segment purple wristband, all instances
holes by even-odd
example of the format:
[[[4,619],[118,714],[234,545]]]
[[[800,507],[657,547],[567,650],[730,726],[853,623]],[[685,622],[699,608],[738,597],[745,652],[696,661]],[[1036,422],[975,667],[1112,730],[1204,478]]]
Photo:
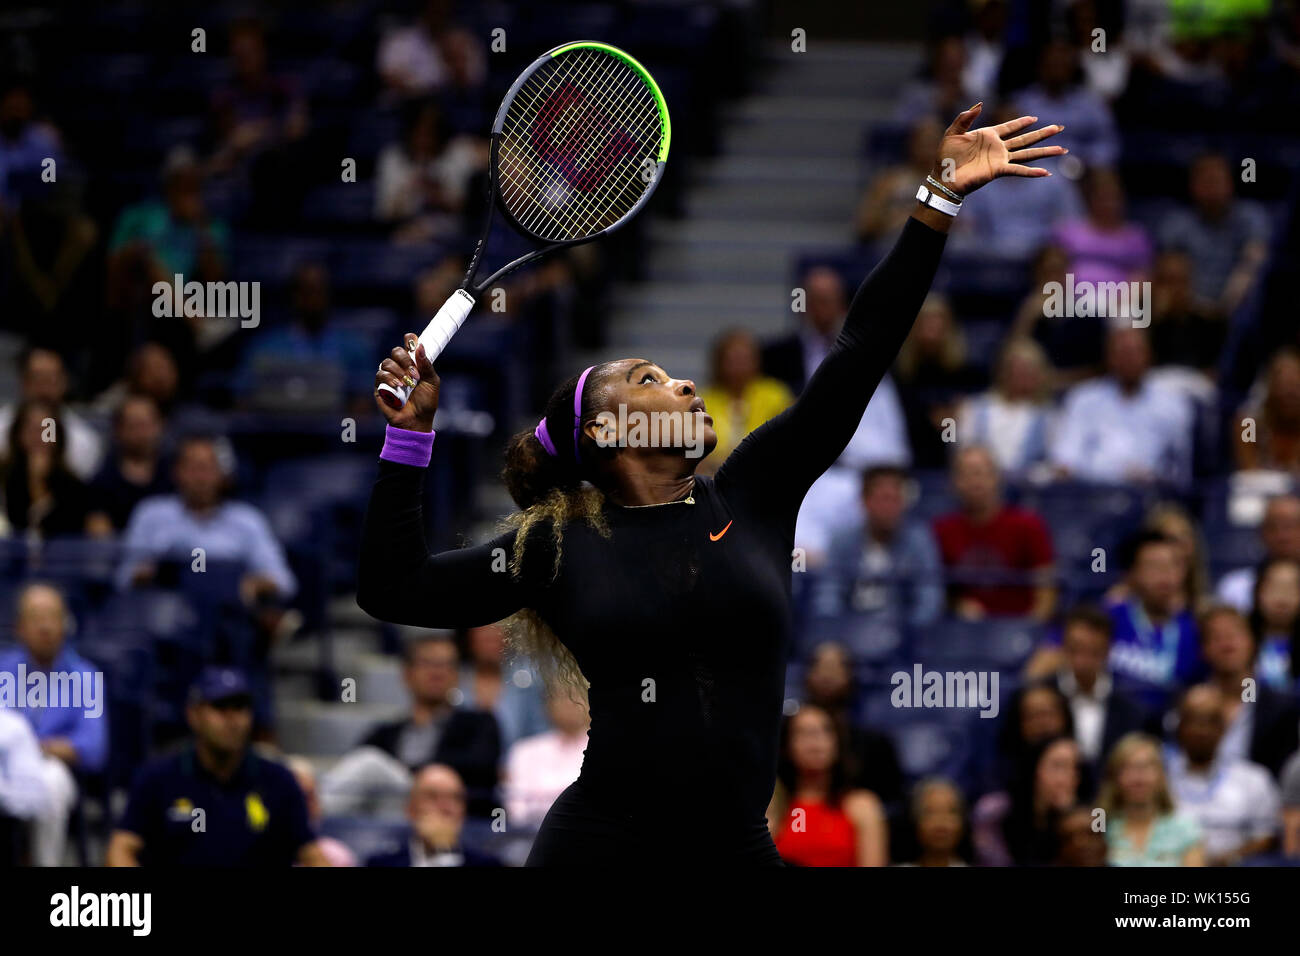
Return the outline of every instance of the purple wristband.
[[[435,431],[424,432],[402,429],[389,424],[386,428],[385,442],[380,455],[381,459],[422,468],[426,468],[430,464]]]

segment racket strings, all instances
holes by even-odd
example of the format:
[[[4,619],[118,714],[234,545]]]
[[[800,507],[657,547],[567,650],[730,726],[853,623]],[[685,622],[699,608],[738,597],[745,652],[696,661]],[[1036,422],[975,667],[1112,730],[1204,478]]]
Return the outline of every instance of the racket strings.
[[[641,81],[631,70],[623,69],[615,82],[620,83],[617,87],[609,82],[599,85],[601,77],[594,75],[594,71],[601,63],[602,55],[589,55],[584,57],[571,57],[567,73],[555,73],[545,81],[532,84],[532,88],[520,91],[526,98],[527,110],[516,111],[510,119],[517,119],[535,113],[539,119],[553,119],[557,117],[541,115],[542,107],[553,107],[555,98],[562,91],[568,92],[573,100],[585,91],[586,110],[561,112],[559,118],[563,124],[549,138],[564,142],[573,131],[576,124],[595,114],[601,118],[608,119],[611,106],[616,103],[624,105],[631,102],[629,94],[634,94]],[[617,143],[620,138],[611,136],[606,141],[607,147]],[[545,103],[540,102],[549,88],[551,92]],[[653,109],[654,103],[644,96],[647,106]],[[512,131],[518,133],[517,124],[512,124]],[[593,100],[592,89],[600,99]],[[584,179],[590,178],[590,166]]]
[[[576,229],[583,235],[594,233],[615,221],[634,205],[644,187],[633,180],[621,179],[611,175],[613,166],[621,156],[627,154],[629,145],[634,143],[626,131],[620,128],[605,136],[599,153],[586,163],[577,182],[570,181],[577,193],[574,211],[579,217]],[[607,86],[592,108],[603,112],[603,107],[627,95],[639,80],[635,75],[629,75],[618,90]],[[569,110],[565,125],[560,129],[559,137],[562,142],[585,117],[579,115],[577,110]],[[602,193],[593,187],[608,183],[610,188]],[[621,197],[617,195],[620,186],[630,194]],[[597,129],[595,135],[605,131]]]
[[[561,55],[526,81],[507,110],[497,161],[502,201],[521,227],[547,241],[561,241],[592,236],[627,214],[650,185],[644,170],[653,169],[664,133],[656,99],[639,74],[620,60],[601,51],[583,50]]]
[[[568,210],[568,232],[578,236],[593,234],[616,220],[634,204],[643,188],[631,190],[631,194],[620,202],[612,190],[582,192],[610,151],[627,142],[625,136],[609,135],[604,141],[603,152],[592,159],[575,183],[573,176],[571,156],[559,156],[556,170],[561,181],[559,196],[565,196],[564,187],[569,186],[567,198],[571,200]],[[541,113],[544,106],[554,106],[556,97],[567,92],[570,102],[582,92],[573,85],[578,82],[589,89],[600,79],[593,72],[611,64],[601,64],[602,59],[613,60],[600,54],[571,58],[567,71],[557,72],[528,91],[528,110],[521,113],[545,120],[551,118]],[[557,134],[553,130],[548,138],[551,143],[568,144],[578,124],[595,115],[607,125],[609,107],[632,94],[641,82],[636,74],[624,67],[613,84],[606,82],[595,97],[583,95],[584,110],[569,109]],[[554,210],[535,203],[530,216],[527,210],[520,210],[530,230],[540,230],[548,212],[554,220]],[[632,185],[624,178],[613,180],[612,185]],[[511,179],[526,193],[530,184]],[[581,130],[585,140],[592,135],[590,130]],[[547,156],[542,160],[554,162],[557,157]],[[513,124],[512,131],[519,133],[518,124]],[[609,181],[608,170],[601,180]],[[554,181],[549,188],[554,192],[556,188]],[[657,109],[652,119],[658,120]]]

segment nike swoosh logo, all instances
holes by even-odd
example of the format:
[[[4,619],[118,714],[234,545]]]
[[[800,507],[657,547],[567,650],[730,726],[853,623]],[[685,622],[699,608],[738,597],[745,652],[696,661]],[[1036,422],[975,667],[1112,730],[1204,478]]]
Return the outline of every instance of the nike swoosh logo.
[[[722,530],[716,534],[710,533],[709,537],[711,541],[718,541],[724,536],[731,525],[733,521],[729,521],[727,525]]]

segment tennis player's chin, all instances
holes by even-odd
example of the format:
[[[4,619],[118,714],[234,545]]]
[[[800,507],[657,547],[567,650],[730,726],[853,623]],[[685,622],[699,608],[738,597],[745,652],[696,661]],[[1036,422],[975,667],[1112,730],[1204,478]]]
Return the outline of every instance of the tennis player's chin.
[[[695,436],[700,446],[703,450],[700,459],[705,458],[714,451],[718,443],[718,438],[713,426],[713,417],[706,412],[701,411],[696,413],[696,421]]]

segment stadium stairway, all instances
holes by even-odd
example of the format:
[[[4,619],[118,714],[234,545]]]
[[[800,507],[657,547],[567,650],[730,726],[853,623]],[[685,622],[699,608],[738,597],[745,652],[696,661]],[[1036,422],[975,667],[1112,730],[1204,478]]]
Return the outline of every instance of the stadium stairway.
[[[724,109],[720,154],[695,166],[689,175],[683,220],[656,218],[650,225],[645,280],[615,288],[607,347],[581,356],[578,367],[617,356],[642,355],[661,363],[675,376],[692,378],[702,386],[708,379],[708,350],[711,339],[726,327],[742,324],[763,339],[792,330],[791,296],[795,255],[823,248],[836,251],[852,241],[852,222],[863,183],[863,143],[872,124],[892,117],[896,92],[922,61],[919,46],[810,41],[807,53],[791,53],[788,43],[774,42],[765,47],[755,91]]]

